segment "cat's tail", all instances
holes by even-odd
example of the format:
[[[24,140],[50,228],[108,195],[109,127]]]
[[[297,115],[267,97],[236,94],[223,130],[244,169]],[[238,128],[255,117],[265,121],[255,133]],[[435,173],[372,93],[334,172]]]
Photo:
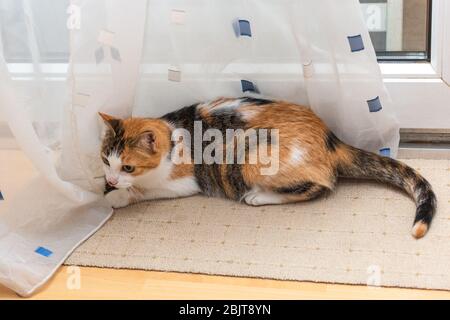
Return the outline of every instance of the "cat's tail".
[[[337,171],[339,176],[343,177],[372,179],[391,184],[404,190],[415,200],[416,206],[416,213],[412,233],[415,238],[421,238],[427,233],[436,210],[436,197],[429,182],[415,170],[408,166],[398,161],[388,157],[384,157],[343,144],[336,150],[338,154]]]

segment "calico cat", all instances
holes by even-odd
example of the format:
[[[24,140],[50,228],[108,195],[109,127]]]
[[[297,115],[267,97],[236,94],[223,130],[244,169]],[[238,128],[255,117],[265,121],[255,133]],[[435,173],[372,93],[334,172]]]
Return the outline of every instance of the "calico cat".
[[[393,185],[406,191],[415,201],[417,207],[412,233],[415,238],[422,238],[427,232],[436,209],[436,198],[429,183],[418,172],[399,161],[355,148],[340,141],[309,108],[285,102],[251,98],[220,98],[215,100],[186,107],[159,118],[131,118],[122,120],[106,114],[100,113],[105,125],[100,157],[104,163],[106,186],[105,196],[114,208],[124,207],[135,202],[152,199],[184,197],[200,193],[209,196],[219,196],[241,201],[253,206],[288,203],[313,199],[335,188],[338,177],[362,178],[373,179]],[[265,142],[268,147],[268,154],[274,155],[276,150],[278,169],[271,174],[260,174],[267,164],[259,160],[249,164],[250,156],[258,150],[245,143],[245,161],[238,162],[236,154],[231,158],[235,162],[209,163],[194,161],[194,148],[173,150],[181,145],[186,148],[188,140],[172,138],[179,127],[192,136],[196,135],[195,127],[199,122],[204,130],[211,129],[223,136],[232,129],[241,134],[251,130],[278,129],[276,139],[266,138],[257,141],[257,146]],[[174,155],[183,155],[187,161],[175,164]],[[224,144],[223,148],[238,139],[238,133]],[[203,140],[199,152],[205,151],[206,145]]]

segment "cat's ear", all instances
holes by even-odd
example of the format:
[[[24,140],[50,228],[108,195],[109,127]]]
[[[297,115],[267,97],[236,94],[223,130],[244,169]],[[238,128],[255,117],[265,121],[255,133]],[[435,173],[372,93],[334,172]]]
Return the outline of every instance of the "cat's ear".
[[[150,152],[151,153],[156,153],[158,148],[157,147],[156,134],[152,131],[149,130],[144,132],[139,136],[139,147],[143,148]]]
[[[103,121],[107,122],[111,122],[113,120],[118,120],[120,119],[116,118],[113,116],[100,112],[98,112],[99,116],[103,119]]]
[[[100,122],[102,126],[102,137],[105,135],[108,130],[109,130],[115,135],[116,133],[114,128],[115,126],[113,125],[121,120],[110,115],[100,112],[98,112],[98,113],[100,117]]]

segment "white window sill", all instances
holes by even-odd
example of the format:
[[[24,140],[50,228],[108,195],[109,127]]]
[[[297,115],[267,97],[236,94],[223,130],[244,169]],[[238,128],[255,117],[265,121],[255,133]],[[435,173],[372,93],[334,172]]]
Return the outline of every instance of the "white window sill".
[[[402,79],[441,79],[440,73],[437,73],[431,63],[383,63],[382,61],[379,65],[384,78],[387,79],[391,78]]]
[[[441,75],[437,72],[431,63],[413,63],[405,63],[403,62],[399,63],[381,62],[379,64],[383,78],[394,78],[398,79],[402,78],[407,79],[415,78],[426,79],[440,79]],[[64,63],[44,63],[40,65],[40,73],[47,75],[60,76],[66,75],[68,71],[68,64]],[[33,64],[29,63],[11,63],[7,65],[8,67],[8,71],[18,77],[29,76],[35,73]],[[148,71],[149,66],[143,64],[144,71]],[[285,72],[292,72],[292,68],[291,68]]]

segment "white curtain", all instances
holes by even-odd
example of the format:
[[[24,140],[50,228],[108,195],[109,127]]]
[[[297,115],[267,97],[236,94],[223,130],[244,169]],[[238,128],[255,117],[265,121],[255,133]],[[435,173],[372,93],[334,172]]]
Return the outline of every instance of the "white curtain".
[[[29,295],[47,280],[76,246],[99,228],[113,212],[103,198],[103,181],[99,151],[100,140],[97,112],[101,111],[120,116],[158,116],[186,105],[219,96],[260,96],[286,100],[310,106],[346,143],[395,157],[398,145],[398,126],[391,108],[391,103],[382,82],[374,51],[357,0],[214,0],[84,0],[60,1],[0,0],[0,105],[3,121],[7,121],[21,148],[41,173],[13,199],[6,198],[2,204],[8,208],[0,217],[0,282],[23,295]]]

